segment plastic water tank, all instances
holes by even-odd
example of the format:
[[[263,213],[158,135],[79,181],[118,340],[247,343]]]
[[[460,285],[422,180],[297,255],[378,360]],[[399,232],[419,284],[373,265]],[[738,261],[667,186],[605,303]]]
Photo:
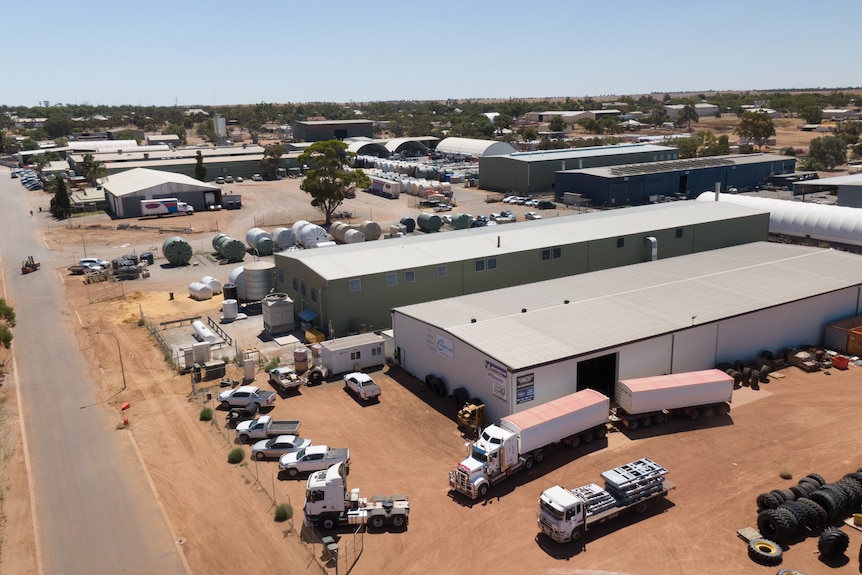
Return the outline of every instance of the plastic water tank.
[[[416,226],[416,221],[411,218],[402,218],[399,223],[405,227],[405,233],[411,233],[415,230]]]
[[[210,285],[197,281],[189,284],[189,294],[192,299],[199,301],[207,300],[213,298],[213,291]]]
[[[318,225],[310,223],[302,227],[298,235],[299,244],[306,248],[314,248],[318,242],[328,241],[328,234],[326,230]]]
[[[295,246],[297,237],[292,228],[278,227],[273,230],[273,240],[277,250],[281,251],[289,248]]]
[[[244,266],[239,266],[230,272],[228,283],[233,285],[236,292],[236,299],[243,301],[247,300],[245,290],[245,275]]]
[[[213,240],[213,245],[219,255],[231,262],[235,262],[242,261],[246,254],[246,245],[241,241],[231,237],[226,234],[220,233]]]
[[[256,251],[259,256],[267,256],[272,254],[274,244],[273,239],[270,233],[260,228],[255,227],[249,230],[246,234],[246,244],[251,248]]]
[[[365,241],[373,241],[379,239],[382,233],[380,225],[373,221],[366,220],[359,224],[358,229],[364,236]]]
[[[442,220],[436,214],[426,213],[420,213],[417,219],[417,224],[420,230],[427,233],[431,233],[439,231],[442,226]]]
[[[199,320],[195,320],[192,324],[194,330],[200,340],[210,343],[215,343],[218,339],[214,333],[203,322]]]
[[[225,299],[222,304],[222,313],[224,321],[231,321],[236,319],[238,314],[238,303],[236,299]]]
[[[221,281],[212,276],[204,276],[199,282],[209,285],[212,290],[213,295],[221,294],[223,290],[223,286]]]
[[[193,253],[191,246],[179,236],[173,236],[168,238],[163,242],[162,251],[169,263],[176,266],[181,266],[188,265]]]
[[[297,220],[292,226],[291,228],[298,240],[300,230],[307,225],[311,223],[306,220]]]

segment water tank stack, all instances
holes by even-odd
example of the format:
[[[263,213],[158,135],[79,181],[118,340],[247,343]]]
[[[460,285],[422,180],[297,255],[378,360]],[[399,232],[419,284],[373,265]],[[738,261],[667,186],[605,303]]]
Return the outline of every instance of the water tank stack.
[[[269,294],[273,287],[276,266],[273,262],[263,261],[257,261],[244,266],[244,297],[241,291],[239,295],[241,300],[252,301],[261,301]]]
[[[246,234],[246,244],[260,256],[265,256],[272,255],[274,244],[272,236],[270,233],[260,228],[255,227],[250,229]]]
[[[373,241],[379,239],[382,232],[379,224],[373,221],[367,220],[359,224],[358,229],[364,236],[365,241]]]
[[[213,239],[212,243],[213,247],[220,256],[224,258],[229,262],[238,262],[243,260],[246,254],[246,247],[244,243],[223,233],[218,233]]]
[[[416,222],[414,219],[407,217],[401,219],[399,223],[404,226],[404,233],[411,233],[415,230],[416,226]]]
[[[212,276],[204,276],[199,282],[206,284],[212,289],[213,295],[218,295],[222,293],[223,289],[223,285],[219,280]]]
[[[297,237],[292,228],[280,227],[276,227],[273,232],[272,236],[277,250],[279,251],[291,248],[295,246],[297,241]]]
[[[196,281],[189,284],[189,296],[196,301],[202,301],[212,299],[213,295],[213,290],[209,285],[199,281]]]
[[[470,227],[471,223],[471,219],[469,215],[463,213],[459,213],[452,216],[451,222],[450,224],[452,228],[457,230],[466,229]]]
[[[316,247],[319,242],[325,242],[329,240],[328,234],[326,230],[320,226],[307,222],[299,229],[297,235],[298,243],[303,247],[308,249]],[[294,231],[296,231],[296,224],[294,224]]]
[[[426,213],[420,213],[417,218],[417,225],[421,231],[428,233],[438,232],[442,226],[442,220],[436,214]]]
[[[344,244],[357,243],[365,241],[365,237],[363,233],[356,228],[356,227],[343,222],[334,222],[330,228],[330,233],[337,242]]]
[[[192,257],[193,253],[192,249],[189,243],[177,236],[173,236],[166,239],[162,246],[162,251],[169,263],[175,266],[183,266],[188,265]]]

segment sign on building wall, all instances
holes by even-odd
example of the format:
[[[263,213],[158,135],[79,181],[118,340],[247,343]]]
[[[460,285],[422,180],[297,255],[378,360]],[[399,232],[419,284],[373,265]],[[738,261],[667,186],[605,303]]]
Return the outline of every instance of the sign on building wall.
[[[517,377],[516,384],[516,404],[520,404],[530,402],[534,400],[534,374],[531,373]]]
[[[440,355],[450,360],[454,360],[454,344],[452,340],[439,334],[433,334],[429,332],[427,335],[427,344],[429,348],[435,351]]]
[[[504,401],[507,401],[507,372],[504,368],[486,360],[485,365],[486,373],[488,378],[492,383],[492,391],[493,395]]]

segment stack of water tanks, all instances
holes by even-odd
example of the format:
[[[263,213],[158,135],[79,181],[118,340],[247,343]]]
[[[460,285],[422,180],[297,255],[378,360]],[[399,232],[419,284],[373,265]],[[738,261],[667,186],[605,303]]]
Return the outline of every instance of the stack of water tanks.
[[[238,262],[243,260],[246,253],[246,248],[242,241],[233,238],[223,233],[218,233],[213,239],[212,243],[213,247],[220,256],[228,260],[228,262]]]
[[[334,222],[330,228],[330,233],[335,241],[344,244],[357,243],[365,241],[365,235],[355,227],[343,222]]]

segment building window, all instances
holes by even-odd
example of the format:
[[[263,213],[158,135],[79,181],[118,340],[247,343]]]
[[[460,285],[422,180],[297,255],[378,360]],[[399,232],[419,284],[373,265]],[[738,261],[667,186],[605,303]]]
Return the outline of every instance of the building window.
[[[542,250],[542,261],[548,260],[551,259],[551,250],[545,249],[546,250]]]
[[[383,355],[383,351],[381,347],[376,347],[371,349],[372,355],[372,357],[379,356]]]
[[[348,283],[349,291],[353,292],[360,291],[361,291],[361,279],[357,278],[353,279],[351,279]]]
[[[616,241],[617,248],[620,248],[624,247],[624,238],[620,237],[621,238],[617,238],[617,243]]]
[[[307,285],[303,282],[302,282],[300,287],[300,291],[303,296],[305,296],[307,293]]]
[[[317,294],[318,290],[316,288],[312,288],[310,293],[312,302],[316,302],[317,300]]]
[[[480,272],[484,271],[485,267],[485,260],[481,259],[477,259],[479,260],[475,260],[475,270],[476,272]]]
[[[350,358],[352,361],[359,360],[361,357],[361,352],[359,351],[353,351],[355,352],[351,352]]]
[[[388,286],[392,286],[397,285],[397,274],[395,273],[387,273],[386,276],[386,285]]]
[[[415,271],[413,270],[408,270],[410,271],[405,271],[405,281],[406,283],[410,283],[415,282]]]
[[[437,267],[437,277],[447,277],[447,266],[443,265]]]
[[[284,275],[283,270],[278,270],[278,282],[282,284],[284,283]]]
[[[683,236],[683,228],[677,228],[675,232],[676,238],[682,238]]]
[[[487,263],[487,269],[489,270],[493,270],[497,268],[497,261],[496,257],[491,257],[493,258],[488,258]]]
[[[554,247],[552,253],[554,259],[557,259],[561,257],[561,247]]]
[[[293,278],[292,281],[292,285],[294,292],[299,291],[298,281],[297,278]]]

